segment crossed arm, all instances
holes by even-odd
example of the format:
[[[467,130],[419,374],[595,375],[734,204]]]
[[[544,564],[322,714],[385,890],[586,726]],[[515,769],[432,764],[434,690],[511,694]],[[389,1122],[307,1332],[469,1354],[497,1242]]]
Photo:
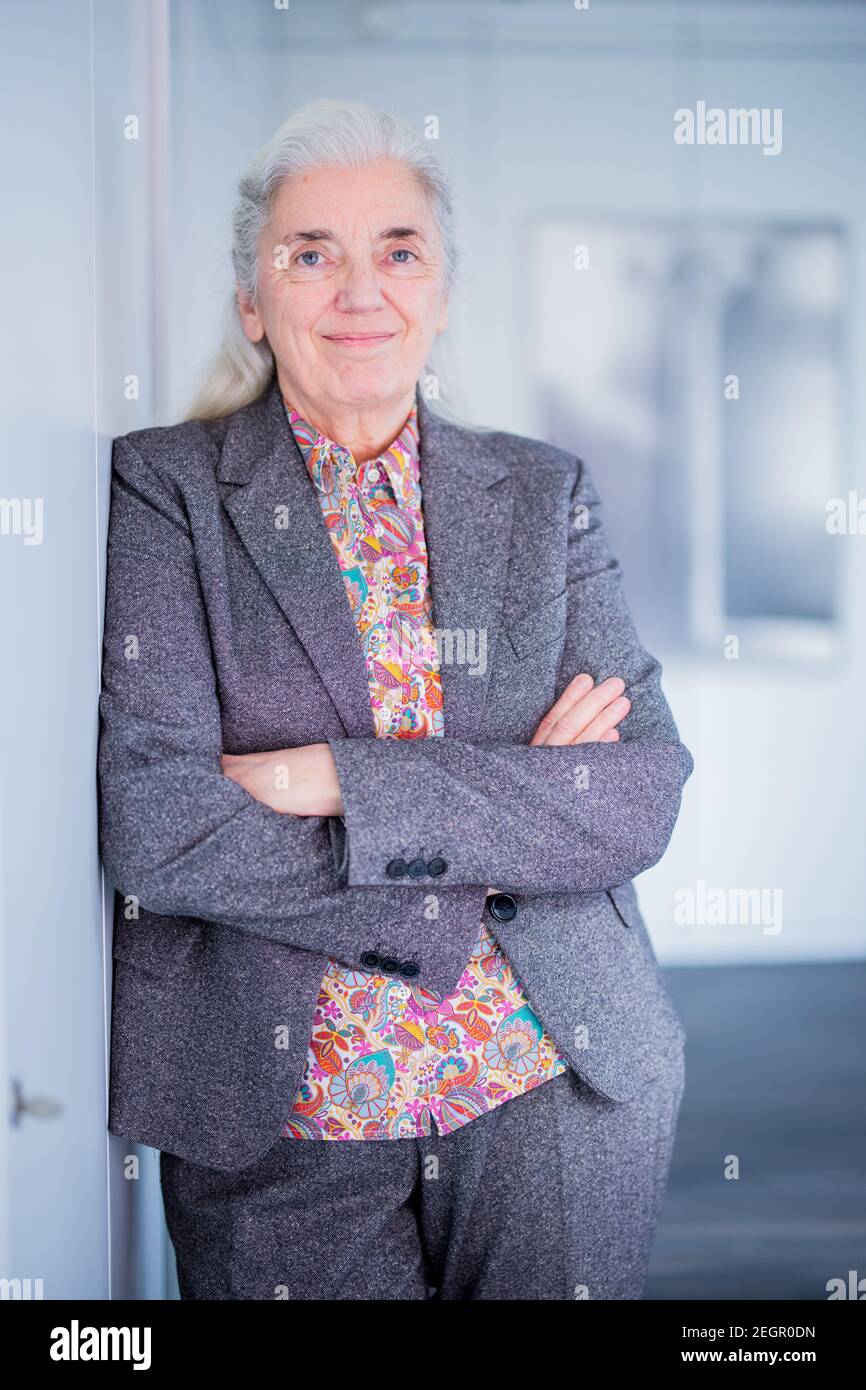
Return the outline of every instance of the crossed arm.
[[[281,814],[308,816],[344,817],[345,809],[335,758],[327,742],[271,752],[237,755],[222,754],[223,772],[256,799]],[[564,746],[581,742],[615,742],[620,737],[615,726],[628,712],[631,702],[621,695],[625,684],[620,678],[610,678],[596,687],[588,672],[574,678],[540,723],[529,746]],[[487,895],[501,890],[490,888]]]
[[[569,514],[587,523],[571,529],[567,560],[567,632],[557,680],[561,693],[526,745],[505,741],[335,739],[303,748],[222,760],[224,773],[279,814],[341,816],[346,830],[349,886],[386,885],[385,865],[404,839],[404,808],[412,798],[412,839],[446,858],[448,886],[494,882],[532,891],[595,890],[626,882],[659,860],[668,843],[693,761],[680,739],[660,684],[661,666],[641,645],[622,592],[620,567],[610,549],[599,518],[600,500],[585,464],[577,460]],[[288,766],[287,790],[276,792],[276,770]]]
[[[256,799],[279,813],[303,816],[343,816],[345,811],[336,763],[329,743],[317,743],[278,751],[238,755],[223,754],[221,760],[223,772]],[[615,742],[620,737],[615,726],[630,710],[630,701],[622,695],[624,683],[620,678],[610,678],[596,687],[591,675],[583,673],[574,678],[540,723],[529,746],[563,746],[580,742]]]
[[[330,940],[341,913],[351,932],[355,893],[378,887],[410,897],[418,887],[393,887],[384,866],[405,835],[404,811],[411,797],[414,840],[441,849],[449,867],[444,887],[498,883],[529,891],[592,891],[626,881],[656,862],[668,842],[693,760],[681,742],[660,686],[660,665],[640,645],[620,589],[620,573],[598,519],[599,500],[585,465],[577,461],[571,501],[590,521],[569,533],[567,632],[557,680],[563,692],[528,745],[504,741],[341,739],[239,761],[223,757],[220,710],[206,614],[186,514],[174,490],[125,438],[116,441],[110,518],[99,760],[101,850],[114,884],[155,913],[187,915],[248,930],[340,956],[339,944]],[[287,804],[273,805],[272,757],[293,766]],[[336,871],[332,841],[338,815],[344,821],[348,847],[348,881]],[[605,684],[613,676],[623,683],[631,708],[615,706],[620,687]],[[594,689],[582,695],[572,677],[580,671],[590,676]],[[128,634],[135,634],[141,656],[127,660]]]

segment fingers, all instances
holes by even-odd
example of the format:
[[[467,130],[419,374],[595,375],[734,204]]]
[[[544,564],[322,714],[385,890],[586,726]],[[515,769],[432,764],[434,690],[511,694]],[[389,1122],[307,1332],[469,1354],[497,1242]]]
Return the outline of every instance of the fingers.
[[[579,742],[597,741],[628,713],[630,702],[621,695],[626,686],[620,677],[611,677],[594,687],[591,675],[583,673],[573,679],[539,724],[531,743],[561,745]]]
[[[594,719],[576,737],[573,741],[579,743],[601,741],[602,737],[616,731],[613,726],[623,719],[631,707],[630,701],[624,697],[617,697]]]
[[[552,707],[542,719],[530,743],[532,745],[560,741],[551,737],[554,730],[561,720],[585,694],[592,690],[594,683],[593,679],[588,673],[581,673],[572,679]]]

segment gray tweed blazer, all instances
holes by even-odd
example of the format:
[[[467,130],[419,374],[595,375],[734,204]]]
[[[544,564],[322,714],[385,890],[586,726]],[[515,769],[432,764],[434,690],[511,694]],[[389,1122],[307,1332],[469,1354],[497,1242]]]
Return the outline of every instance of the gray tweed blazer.
[[[659,663],[641,646],[621,591],[621,574],[599,520],[599,498],[585,463],[558,447],[507,432],[466,429],[442,420],[418,394],[423,502],[434,623],[441,646],[445,736],[408,741],[376,738],[361,646],[316,494],[273,379],[258,400],[221,420],[131,431],[114,442],[98,759],[101,854],[116,890],[109,1131],[202,1164],[229,1171],[253,1163],[278,1137],[303,1070],[319,983],[329,958],[363,969],[371,953],[440,993],[454,990],[476,937],[489,886],[511,895],[517,910],[508,920],[489,920],[541,1021],[585,1082],[613,1102],[627,1101],[683,1047],[684,1031],[657,965],[631,882],[666,850],[692,763],[661,690]],[[343,818],[278,815],[221,773],[220,756],[322,742],[333,748],[344,802]],[[539,720],[576,672],[622,676],[632,703],[616,745],[528,746]]]

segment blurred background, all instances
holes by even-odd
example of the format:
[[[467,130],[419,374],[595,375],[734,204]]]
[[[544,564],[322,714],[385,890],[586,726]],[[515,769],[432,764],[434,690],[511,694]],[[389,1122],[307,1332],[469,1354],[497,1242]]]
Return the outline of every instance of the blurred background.
[[[696,765],[668,854],[637,883],[642,909],[688,1033],[688,1079],[671,1179],[645,1297],[659,1299],[826,1299],[828,1279],[866,1276],[864,1021],[866,755],[862,722],[866,667],[866,470],[864,466],[866,7],[860,0],[721,3],[589,0],[42,0],[5,0],[0,11],[0,135],[5,173],[0,514],[4,678],[0,686],[0,1065],[8,1104],[0,1140],[0,1276],[41,1281],[44,1298],[176,1298],[172,1253],[162,1219],[157,1156],[105,1133],[112,892],[98,861],[94,777],[111,439],[127,431],[181,419],[216,339],[230,279],[229,224],[239,173],[290,110],[319,95],[362,99],[405,118],[433,139],[453,182],[463,265],[440,363],[444,392],[462,419],[549,440],[587,459],[605,505],[605,521],[642,640],[663,662],[665,691]],[[755,112],[738,137],[730,111]]]

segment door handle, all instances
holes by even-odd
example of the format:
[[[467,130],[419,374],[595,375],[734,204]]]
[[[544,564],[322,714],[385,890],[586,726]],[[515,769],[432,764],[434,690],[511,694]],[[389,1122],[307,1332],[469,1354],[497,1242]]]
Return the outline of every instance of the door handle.
[[[64,1108],[62,1103],[50,1097],[44,1096],[37,1096],[27,1100],[25,1096],[20,1081],[16,1078],[13,1082],[14,1105],[11,1118],[12,1125],[16,1127],[20,1126],[23,1116],[28,1115],[38,1119],[54,1118],[63,1112]]]

